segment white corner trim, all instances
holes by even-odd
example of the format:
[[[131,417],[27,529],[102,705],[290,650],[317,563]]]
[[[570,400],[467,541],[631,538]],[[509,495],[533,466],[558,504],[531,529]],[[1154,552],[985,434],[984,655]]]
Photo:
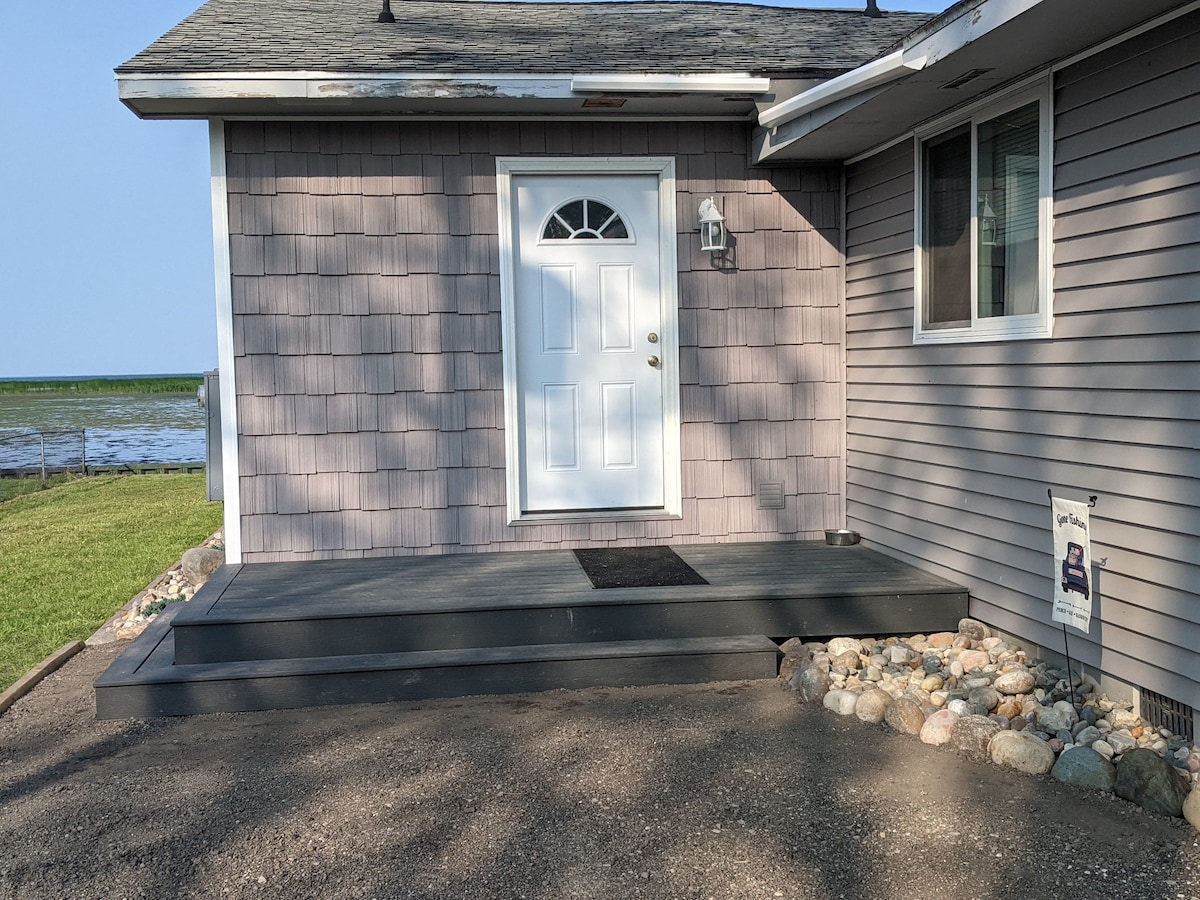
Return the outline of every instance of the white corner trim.
[[[507,519],[510,526],[541,521],[567,522],[675,518],[682,516],[681,406],[678,357],[679,351],[678,315],[679,297],[675,159],[668,157],[496,157],[497,195],[505,430]],[[662,357],[673,362],[665,367],[663,393],[664,509],[652,511],[634,510],[627,512],[584,512],[565,515],[524,515],[520,505],[520,454],[518,376],[516,354],[517,336],[514,255],[515,250],[513,176],[529,174],[654,174],[659,180],[660,303],[664,314],[660,342]]]
[[[889,83],[924,67],[924,59],[906,60],[905,51],[900,50],[831,79],[762,111],[759,115],[759,125],[765,128],[773,128],[840,100],[871,88]]]
[[[222,469],[223,481],[223,516],[226,563],[237,564],[242,561],[239,479],[240,467],[238,448],[237,397],[235,380],[232,293],[225,137],[224,119],[209,119],[210,166],[218,361],[221,413]]]
[[[618,93],[665,92],[708,93],[720,94],[727,93],[767,93],[771,88],[770,78],[754,77],[744,73],[703,75],[699,74],[685,74],[681,75],[612,73],[600,74],[574,75],[571,80],[572,90],[578,92],[609,92]]]

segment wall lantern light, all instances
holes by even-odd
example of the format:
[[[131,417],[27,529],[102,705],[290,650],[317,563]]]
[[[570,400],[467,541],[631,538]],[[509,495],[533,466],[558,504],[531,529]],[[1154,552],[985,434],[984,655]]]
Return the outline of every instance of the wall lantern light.
[[[717,209],[715,199],[710,197],[700,203],[698,214],[702,245],[701,250],[717,253],[727,250],[727,231],[725,225],[725,218]]]
[[[980,246],[997,246],[997,224],[998,218],[990,202],[990,194],[986,192],[979,196],[978,226]]]

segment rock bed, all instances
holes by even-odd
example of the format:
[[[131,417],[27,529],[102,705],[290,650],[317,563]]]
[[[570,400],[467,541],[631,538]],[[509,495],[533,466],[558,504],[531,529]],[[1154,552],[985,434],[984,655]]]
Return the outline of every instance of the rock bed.
[[[791,639],[784,644],[780,678],[806,703],[821,703],[832,711],[919,737],[926,744],[942,745],[1032,774],[1048,774],[1065,783],[1112,792],[1157,814],[1184,817],[1200,832],[1200,748],[1164,728],[1157,728],[1133,712],[1131,703],[1108,699],[1092,680],[1032,658],[976,620],[962,619],[957,632],[874,639],[839,637],[824,643]]]
[[[104,628],[111,633],[111,639],[128,640],[138,636],[168,604],[189,600],[224,560],[223,528],[211,535],[200,547],[188,550],[180,560],[159,576],[143,591],[133,598]]]

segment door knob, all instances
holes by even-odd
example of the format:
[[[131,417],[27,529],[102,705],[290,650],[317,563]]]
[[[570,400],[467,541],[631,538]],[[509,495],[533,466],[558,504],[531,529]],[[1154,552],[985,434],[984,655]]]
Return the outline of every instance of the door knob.
[[[660,362],[659,357],[652,355],[648,357],[647,361],[650,366],[657,368]]]

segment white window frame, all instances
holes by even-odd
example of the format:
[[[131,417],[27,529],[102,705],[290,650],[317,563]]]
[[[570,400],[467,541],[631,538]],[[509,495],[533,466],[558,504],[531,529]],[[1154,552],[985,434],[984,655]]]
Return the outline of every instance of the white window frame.
[[[1053,336],[1052,249],[1053,116],[1051,82],[1048,76],[997,96],[988,98],[914,131],[915,177],[915,260],[914,344],[957,343],[1046,338]],[[926,232],[924,147],[927,141],[965,124],[970,124],[972,194],[978,194],[978,127],[982,123],[1035,101],[1039,104],[1039,242],[1038,250],[1039,272],[1038,312],[1032,314],[989,317],[980,317],[978,310],[978,224],[976,203],[972,205],[970,227],[971,263],[970,323],[962,326],[928,327],[924,325],[926,296],[925,247]]]

